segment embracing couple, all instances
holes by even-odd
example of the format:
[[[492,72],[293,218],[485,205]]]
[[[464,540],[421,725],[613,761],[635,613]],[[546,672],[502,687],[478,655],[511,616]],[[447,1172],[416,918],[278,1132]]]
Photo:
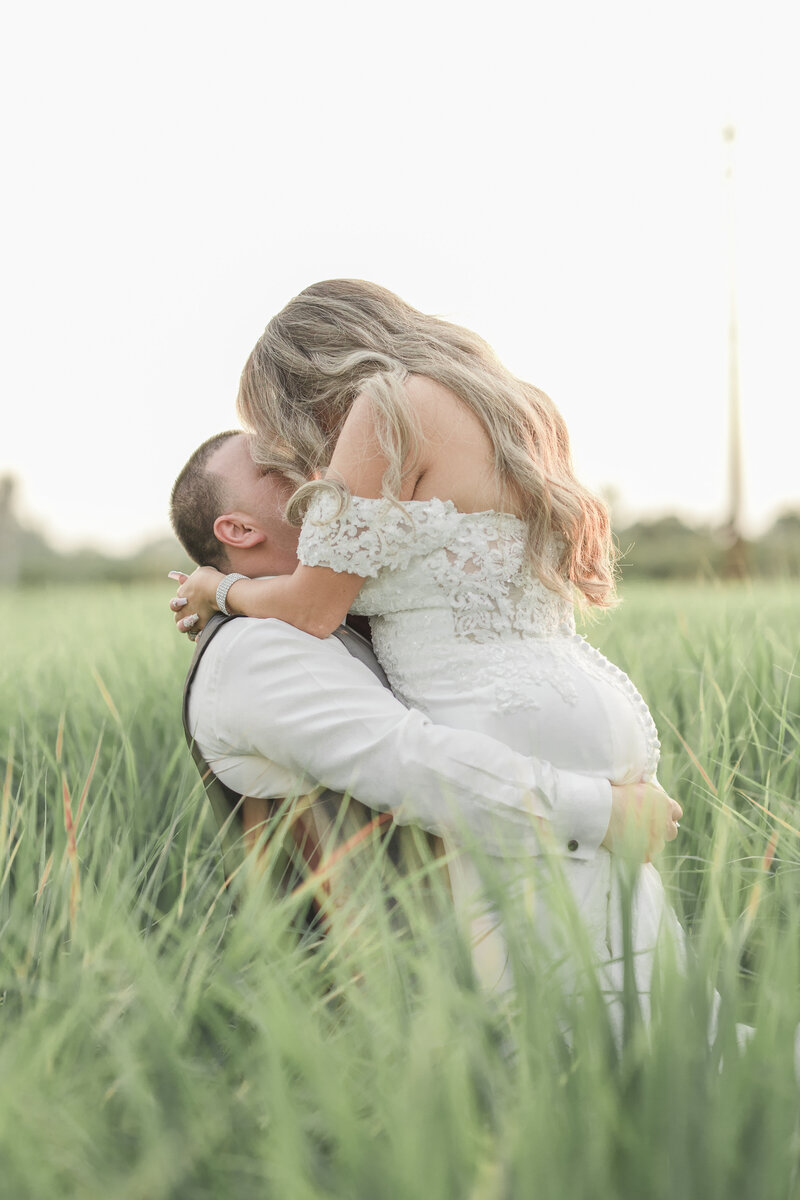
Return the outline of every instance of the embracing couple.
[[[551,942],[560,937],[547,905],[547,875],[537,864],[557,857],[609,994],[623,993],[623,919],[615,852],[635,846],[640,862],[633,885],[631,936],[637,989],[646,1007],[657,934],[666,927],[681,936],[650,858],[676,836],[682,809],[656,783],[659,743],[651,716],[631,681],[576,633],[573,606],[608,606],[614,601],[612,549],[607,511],[573,476],[565,423],[546,394],[513,376],[477,334],[417,311],[383,288],[359,280],[332,280],[306,288],[271,320],[244,367],[237,404],[244,431],[219,434],[195,451],[172,489],[172,521],[178,537],[199,569],[181,583],[171,604],[179,630],[198,640],[185,716],[198,756],[243,807],[246,827],[263,818],[270,801],[303,794],[329,804],[332,790],[444,839],[454,904],[473,926],[477,975],[488,990],[510,987],[502,940],[471,846],[479,846],[511,888],[533,886],[537,896],[530,918]],[[345,626],[354,617],[369,618],[373,649]]]

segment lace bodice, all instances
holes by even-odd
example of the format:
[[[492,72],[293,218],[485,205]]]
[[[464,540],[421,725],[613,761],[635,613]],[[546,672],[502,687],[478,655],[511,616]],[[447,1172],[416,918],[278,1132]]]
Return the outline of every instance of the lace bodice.
[[[645,732],[649,773],[655,770],[659,743],[646,706],[629,679],[576,634],[572,603],[540,582],[528,553],[526,525],[515,515],[491,511],[463,514],[452,502],[438,499],[402,502],[353,497],[337,515],[338,497],[321,491],[308,508],[298,546],[299,561],[365,577],[365,582],[351,610],[370,617],[375,650],[397,695],[435,716],[437,699],[446,693],[475,696],[476,702],[500,711],[541,708],[553,689],[565,703],[576,704],[581,676],[594,675],[627,695]],[[548,551],[556,560],[555,544]]]
[[[353,611],[369,616],[434,607],[451,611],[453,636],[481,642],[505,636],[543,637],[576,630],[570,602],[544,586],[535,575],[526,554],[526,533],[523,521],[511,514],[495,512],[461,513],[452,502],[436,499],[398,503],[354,497],[343,512],[332,520],[337,502],[333,495],[321,493],[310,509],[303,526],[298,552],[301,562],[365,576],[367,580],[353,606]]]

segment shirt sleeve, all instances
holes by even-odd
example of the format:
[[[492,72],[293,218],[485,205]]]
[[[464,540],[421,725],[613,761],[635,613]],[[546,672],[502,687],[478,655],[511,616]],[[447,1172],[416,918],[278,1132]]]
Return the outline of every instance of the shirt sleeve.
[[[460,842],[477,841],[489,855],[526,856],[541,853],[544,847],[560,849],[571,858],[593,858],[609,824],[611,801],[610,781],[556,768],[544,761],[519,754],[497,740],[481,734],[434,724],[418,710],[405,708],[362,662],[353,659],[335,637],[321,641],[279,621],[241,618],[222,628],[205,654],[193,686],[190,713],[193,733],[210,766],[234,790],[252,795],[275,796],[308,791],[316,784],[351,795],[374,810],[391,812],[396,820]]]

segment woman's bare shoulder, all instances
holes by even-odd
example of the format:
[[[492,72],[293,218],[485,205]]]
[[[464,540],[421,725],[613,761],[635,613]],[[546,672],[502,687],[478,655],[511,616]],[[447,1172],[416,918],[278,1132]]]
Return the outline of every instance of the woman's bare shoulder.
[[[443,439],[449,442],[457,430],[463,437],[471,433],[479,439],[485,436],[483,425],[464,400],[454,391],[442,383],[430,377],[412,374],[406,379],[405,390],[426,438]]]
[[[466,512],[508,508],[508,503],[495,471],[493,445],[483,422],[464,400],[447,386],[426,376],[412,375],[406,382],[407,393],[418,418],[427,452],[426,463],[414,490],[414,499],[440,498],[452,500],[460,510]]]
[[[465,403],[454,391],[439,381],[428,376],[417,374],[408,374],[405,383],[405,389],[412,404],[416,407],[423,409],[433,406],[443,405],[455,408],[463,407]]]

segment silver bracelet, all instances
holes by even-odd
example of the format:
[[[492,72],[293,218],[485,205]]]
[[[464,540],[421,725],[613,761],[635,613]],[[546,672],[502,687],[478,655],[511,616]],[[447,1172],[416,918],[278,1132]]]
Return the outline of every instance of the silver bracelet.
[[[230,573],[221,580],[216,590],[216,606],[219,611],[225,615],[229,616],[233,615],[228,609],[226,605],[226,600],[229,589],[236,581],[250,578],[242,573]]]

